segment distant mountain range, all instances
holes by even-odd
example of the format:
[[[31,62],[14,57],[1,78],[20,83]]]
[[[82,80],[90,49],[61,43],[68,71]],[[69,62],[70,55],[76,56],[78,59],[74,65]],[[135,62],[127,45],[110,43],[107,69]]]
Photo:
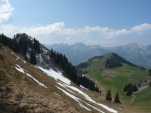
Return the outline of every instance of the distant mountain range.
[[[81,43],[76,43],[78,44],[70,45],[64,44],[48,45],[46,46],[50,49],[53,48],[53,49],[66,55],[71,62],[76,65],[89,59],[90,58],[94,57],[95,56],[99,56],[104,54],[107,53],[107,50],[98,46],[88,46]]]
[[[103,55],[107,53],[113,52],[116,53],[124,58],[129,61],[137,65],[143,66],[143,67],[147,68],[151,68],[151,59],[150,61],[151,55],[151,45],[145,46],[141,46],[137,44],[130,44],[122,46],[116,47],[109,47],[91,46],[80,43],[76,43],[78,44],[71,45],[63,44],[47,45],[48,48],[53,48],[53,49],[62,53],[66,55],[71,62],[75,65],[77,65],[95,56],[98,56]]]

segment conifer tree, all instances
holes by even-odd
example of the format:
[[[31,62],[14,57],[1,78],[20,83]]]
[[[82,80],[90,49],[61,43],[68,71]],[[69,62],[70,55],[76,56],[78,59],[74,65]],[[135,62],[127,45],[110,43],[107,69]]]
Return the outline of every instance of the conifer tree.
[[[151,69],[149,69],[149,70],[148,73],[149,71],[149,76],[151,76]]]
[[[36,55],[34,51],[32,51],[30,55],[30,63],[31,63],[35,65],[37,63],[36,60]]]
[[[112,99],[111,90],[108,90],[106,96],[106,100],[110,102],[112,101]]]
[[[119,93],[117,91],[114,101],[114,103],[120,104],[121,103],[119,97]]]

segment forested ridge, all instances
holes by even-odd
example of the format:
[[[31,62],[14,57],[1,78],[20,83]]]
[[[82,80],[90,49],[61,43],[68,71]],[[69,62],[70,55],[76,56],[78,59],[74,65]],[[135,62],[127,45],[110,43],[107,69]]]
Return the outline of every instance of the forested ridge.
[[[98,88],[97,88],[95,83],[91,80],[86,77],[81,75],[81,73],[79,73],[75,66],[72,65],[68,60],[65,55],[59,53],[53,50],[54,49],[48,50],[48,49],[43,46],[45,45],[40,44],[40,42],[34,38],[31,37],[24,33],[19,33],[13,36],[15,37],[11,38],[10,38],[3,34],[0,35],[0,43],[8,47],[14,51],[15,52],[19,54],[24,57],[24,59],[34,65],[38,65],[36,64],[40,61],[39,60],[37,57],[38,55],[42,55],[45,56],[43,59],[45,60],[45,63],[49,63],[48,64],[53,62],[59,68],[63,70],[65,76],[78,85],[82,85],[87,88],[96,91],[98,91]],[[46,61],[44,58],[46,58],[45,57],[49,57]]]

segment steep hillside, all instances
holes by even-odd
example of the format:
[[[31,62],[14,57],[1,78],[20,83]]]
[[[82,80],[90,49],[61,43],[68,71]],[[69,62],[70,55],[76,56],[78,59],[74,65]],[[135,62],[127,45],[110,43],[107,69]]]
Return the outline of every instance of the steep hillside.
[[[149,102],[143,101],[147,99],[150,100],[151,100],[150,93],[150,88],[149,84],[151,83],[151,77],[148,70],[141,67],[135,65],[127,61],[118,55],[114,53],[110,53],[112,54],[107,54],[103,56],[93,57],[95,58],[90,59],[86,62],[82,63],[76,67],[81,71],[81,72],[90,78],[94,80],[96,80],[96,82],[101,88],[104,95],[106,94],[107,90],[111,90],[112,97],[113,95],[114,97],[116,93],[119,93],[120,97],[121,100],[123,104],[127,105],[131,104],[135,106],[136,105],[139,109],[140,110],[149,110],[144,112],[146,113],[150,112],[149,105],[150,107],[151,103]],[[145,105],[145,107],[144,107],[140,105]],[[143,112],[144,111],[140,112],[143,113]]]
[[[82,111],[72,103],[69,99],[65,97],[56,89],[55,85],[57,85],[54,80],[48,77],[43,73],[32,65],[31,65],[18,56],[13,52],[7,48],[1,47],[0,50],[0,113],[61,113],[73,112],[76,113],[81,113]]]
[[[20,53],[16,53],[7,47],[2,44],[0,44],[0,113],[118,113],[118,111],[108,106],[110,106],[114,107],[112,105],[108,105],[102,104],[96,100],[95,96],[93,98],[88,95],[88,94],[92,95],[98,95],[96,92],[92,92],[85,88],[81,85],[80,84],[81,88],[75,84],[69,79],[65,76],[63,72],[59,67],[55,67],[55,62],[49,61],[50,62],[54,63],[52,67],[49,67],[49,69],[43,67],[43,65],[34,64],[34,65]]]
[[[36,39],[31,37],[24,33],[17,33],[12,39],[2,34],[0,36],[0,42],[4,45],[5,45],[10,48],[17,53],[22,56],[25,60],[34,65],[37,65],[46,69],[52,68],[56,70],[60,70],[63,74],[73,82],[78,85],[82,85],[89,89],[96,91],[98,91],[98,89],[93,81],[88,79],[89,78],[84,77],[80,74],[78,73],[76,69],[68,60],[65,55],[61,54],[57,52],[52,49],[50,50],[48,49],[37,40]],[[88,84],[90,85],[87,85]]]

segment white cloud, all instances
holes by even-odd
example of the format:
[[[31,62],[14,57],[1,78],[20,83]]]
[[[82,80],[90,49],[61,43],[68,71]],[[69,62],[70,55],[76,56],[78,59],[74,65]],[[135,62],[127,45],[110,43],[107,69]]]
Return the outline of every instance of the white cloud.
[[[74,27],[66,27],[64,23],[65,22],[59,22],[46,25],[38,26],[22,27],[24,26],[19,27],[19,26],[3,24],[8,21],[12,15],[13,8],[12,7],[9,0],[0,0],[0,33],[4,33],[7,35],[12,37],[14,34],[22,32],[28,33],[30,35],[38,39],[43,43],[49,44],[60,43],[66,43],[70,44],[77,43],[82,43],[94,45],[109,46],[116,46],[131,43],[150,44],[151,44],[151,24],[147,23],[142,24],[134,26],[128,29],[126,28],[116,29],[107,27],[95,26]]]
[[[132,29],[131,30],[135,32],[142,32],[146,30],[151,29],[151,24],[144,23],[144,24],[139,25],[132,27]]]
[[[4,22],[9,20],[12,14],[13,9],[9,1],[10,0],[0,0],[0,24]]]
[[[7,34],[7,35],[12,36],[16,33],[20,32],[24,32],[27,33],[32,36],[37,38],[38,39],[43,43],[51,44],[58,43],[66,43],[70,44],[82,42],[82,43],[94,45],[109,46],[116,46],[130,43],[151,44],[151,24],[147,24],[147,23],[139,25],[134,26],[128,29],[123,28],[121,29],[117,29],[106,27],[96,26],[92,26],[76,27],[78,28],[72,27],[66,27],[64,23],[65,22],[56,22],[58,23],[54,23],[43,26],[22,27],[19,27],[11,25],[6,25],[0,26],[0,31]]]

